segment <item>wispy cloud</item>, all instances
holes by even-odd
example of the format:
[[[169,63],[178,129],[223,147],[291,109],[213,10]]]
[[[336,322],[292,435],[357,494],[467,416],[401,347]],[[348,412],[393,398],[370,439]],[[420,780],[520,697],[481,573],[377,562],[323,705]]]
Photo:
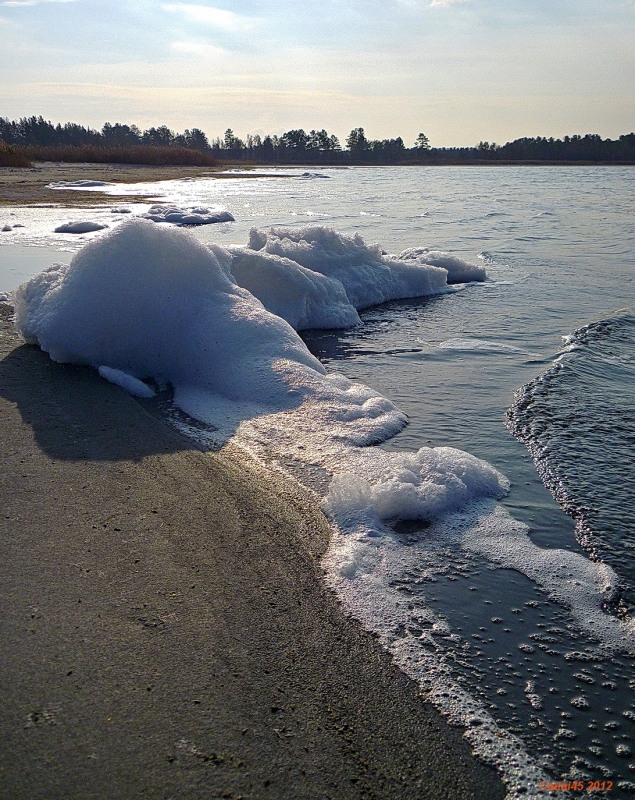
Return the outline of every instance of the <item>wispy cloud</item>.
[[[20,7],[33,6],[45,3],[66,3],[77,2],[80,0],[6,0],[0,4],[0,5],[6,7]]]
[[[241,15],[222,9],[200,5],[178,3],[176,4],[162,4],[161,8],[166,11],[179,14],[190,21],[211,26],[223,30],[233,32],[244,32],[253,30],[258,24],[258,19]]]
[[[431,7],[448,7],[454,5],[465,3],[471,0],[432,0],[430,4]]]

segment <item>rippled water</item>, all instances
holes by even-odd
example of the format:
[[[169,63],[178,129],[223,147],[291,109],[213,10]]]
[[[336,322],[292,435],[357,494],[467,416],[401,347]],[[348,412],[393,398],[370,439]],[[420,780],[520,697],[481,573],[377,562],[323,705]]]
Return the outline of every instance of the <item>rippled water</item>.
[[[577,538],[593,558],[611,563],[623,580],[620,613],[632,613],[635,596],[635,470],[633,459],[635,444],[635,317],[631,314],[623,314],[582,327],[569,337],[566,350],[551,368],[520,391],[509,414],[510,428],[528,447],[546,484],[577,523]]]

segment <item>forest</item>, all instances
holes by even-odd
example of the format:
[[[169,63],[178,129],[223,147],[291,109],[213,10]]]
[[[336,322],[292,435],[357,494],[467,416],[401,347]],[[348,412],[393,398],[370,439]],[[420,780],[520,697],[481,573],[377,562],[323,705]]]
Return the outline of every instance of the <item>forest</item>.
[[[25,166],[34,161],[98,162],[113,163],[212,165],[219,163],[347,165],[383,165],[584,162],[589,163],[635,163],[635,133],[630,133],[613,140],[594,134],[565,136],[561,139],[542,137],[524,137],[502,145],[482,141],[472,147],[432,147],[425,133],[420,133],[409,148],[401,137],[379,140],[369,139],[361,126],[352,130],[342,145],[337,137],[324,130],[293,129],[280,135],[247,135],[243,140],[227,129],[223,137],[210,140],[202,130],[193,128],[177,134],[166,126],[152,127],[143,131],[135,125],[105,123],[100,131],[74,123],[54,124],[38,115],[14,120],[0,116],[0,166]]]

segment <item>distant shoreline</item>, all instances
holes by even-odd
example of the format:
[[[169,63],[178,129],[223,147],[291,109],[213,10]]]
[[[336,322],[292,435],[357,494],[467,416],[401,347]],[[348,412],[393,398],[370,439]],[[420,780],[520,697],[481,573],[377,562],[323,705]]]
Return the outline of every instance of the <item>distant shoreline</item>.
[[[479,161],[441,160],[424,163],[394,164],[319,165],[311,164],[263,164],[232,162],[220,163],[214,167],[205,166],[175,165],[156,166],[121,164],[59,162],[39,162],[30,167],[0,167],[0,207],[17,206],[95,207],[115,204],[119,202],[157,202],[164,198],[148,195],[132,195],[121,197],[104,194],[94,189],[66,191],[48,188],[49,184],[64,181],[70,182],[85,179],[122,183],[149,183],[186,178],[237,178],[274,177],[270,170],[285,172],[290,170],[327,168],[332,169],[434,167],[458,166],[462,167],[551,166],[581,167],[598,166],[606,167],[635,166],[635,162],[551,161],[497,161],[484,159]],[[241,172],[230,173],[233,168]]]

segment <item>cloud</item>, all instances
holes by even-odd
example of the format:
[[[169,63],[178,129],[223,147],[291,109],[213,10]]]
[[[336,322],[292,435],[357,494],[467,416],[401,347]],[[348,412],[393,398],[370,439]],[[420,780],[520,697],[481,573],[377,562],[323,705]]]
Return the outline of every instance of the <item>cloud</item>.
[[[431,7],[447,7],[458,4],[463,3],[469,2],[471,0],[432,0],[430,4]]]
[[[0,3],[1,6],[8,7],[20,7],[33,6],[45,3],[65,3],[78,2],[78,0],[5,0],[5,2]]]
[[[207,25],[223,30],[233,32],[243,32],[250,31],[257,27],[258,19],[240,15],[233,12],[222,9],[200,5],[178,3],[176,4],[162,4],[161,8],[168,12],[180,14],[190,21]]]

